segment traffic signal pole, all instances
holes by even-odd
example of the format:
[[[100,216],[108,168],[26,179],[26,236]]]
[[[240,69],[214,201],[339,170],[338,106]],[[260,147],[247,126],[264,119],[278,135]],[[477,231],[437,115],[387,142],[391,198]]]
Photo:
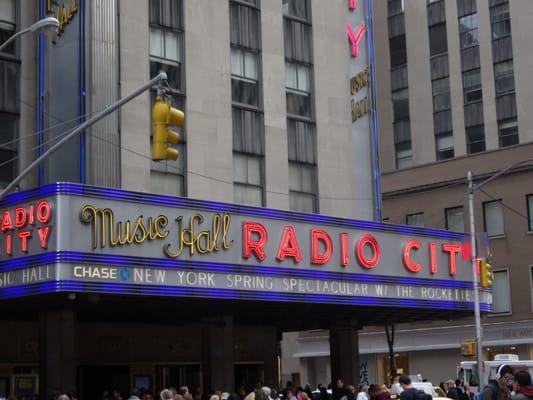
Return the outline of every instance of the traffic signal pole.
[[[479,189],[496,178],[516,167],[525,164],[533,162],[533,158],[529,158],[515,163],[501,170],[478,184],[474,184],[472,171],[468,171],[467,175],[468,189],[469,215],[470,219],[471,251],[471,258],[473,278],[473,283],[475,310],[476,340],[476,351],[479,386],[478,390],[482,390],[484,382],[481,381],[484,367],[483,362],[482,339],[482,328],[480,316],[479,285],[479,281],[477,273],[477,253],[475,233],[474,208],[474,193]]]
[[[47,159],[65,143],[91,126],[113,112],[155,85],[167,79],[167,74],[161,71],[158,75],[127,96],[107,106],[101,111],[74,129],[35,160],[28,166],[10,183],[0,192],[0,200],[27,175],[37,166]]]
[[[477,252],[475,232],[474,207],[474,193],[476,189],[473,182],[473,176],[470,170],[467,174],[468,188],[469,216],[470,222],[471,259],[473,279],[474,303],[476,334],[476,350],[478,379],[478,391],[482,391],[483,385],[482,379],[483,373],[483,363],[482,340],[482,330],[480,310],[479,281],[477,271]]]

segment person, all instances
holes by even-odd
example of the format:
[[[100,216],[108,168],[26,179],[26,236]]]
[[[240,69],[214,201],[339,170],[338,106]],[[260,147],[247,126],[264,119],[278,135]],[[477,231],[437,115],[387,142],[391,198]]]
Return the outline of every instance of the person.
[[[266,397],[267,400],[273,400],[271,396],[272,392],[271,388],[267,386],[263,386],[261,389],[264,393]]]
[[[411,381],[410,377],[404,374],[399,377],[399,383],[402,389],[402,391],[400,395],[400,400],[415,400],[415,396],[417,392],[416,388],[413,387]]]
[[[387,400],[391,397],[389,392],[387,388],[382,386],[382,387],[377,386],[379,385],[370,385],[368,393],[369,394],[370,400]]]
[[[396,398],[399,398],[401,393],[403,390],[400,384],[399,383],[399,379],[400,375],[396,375],[393,379],[393,382],[390,389],[390,394]]]
[[[496,372],[495,379],[489,380],[489,384],[484,387],[481,396],[482,400],[511,400],[511,393],[510,395],[509,385],[513,378],[513,369],[508,365],[503,364],[498,367]]]
[[[294,396],[293,389],[291,388],[287,388],[286,391],[286,395],[285,399],[288,400],[296,400],[296,397]]]
[[[461,400],[459,396],[459,391],[457,390],[455,382],[452,380],[448,380],[446,383],[447,389],[448,387],[447,393],[447,397],[452,399],[455,400]]]
[[[191,395],[187,386],[181,386],[179,390],[179,394],[182,396],[184,400],[193,400],[193,396]]]
[[[469,385],[465,384],[463,385],[465,397],[466,400],[474,400],[474,394],[471,390]]]
[[[346,394],[345,391],[343,379],[338,378],[332,388],[332,394],[333,400],[340,400]]]
[[[369,386],[366,384],[361,384],[358,389],[358,391],[356,399],[359,400],[369,400],[369,396],[368,392],[369,390]]]
[[[128,400],[140,400],[139,394],[140,395],[139,391],[135,389],[135,390],[132,391],[131,395]]]
[[[528,371],[519,371],[514,374],[513,388],[515,393],[512,397],[512,400],[533,400],[533,383],[530,375]]]
[[[319,391],[320,391],[320,395],[319,400],[330,400],[329,397],[326,387],[322,386],[320,386]]]
[[[174,400],[174,395],[172,391],[168,389],[163,389],[160,393],[160,400]]]

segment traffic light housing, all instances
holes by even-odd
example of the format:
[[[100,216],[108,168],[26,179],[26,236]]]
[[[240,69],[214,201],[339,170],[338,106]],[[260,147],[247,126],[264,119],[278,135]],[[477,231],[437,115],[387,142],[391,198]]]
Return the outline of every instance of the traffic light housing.
[[[461,350],[461,355],[464,356],[474,356],[477,354],[476,351],[476,344],[475,340],[471,339],[466,339],[461,342],[460,346]]]
[[[485,261],[484,260],[480,260],[480,283],[481,287],[488,287],[493,285],[494,274],[491,270],[491,265]]]
[[[152,109],[152,121],[153,127],[152,132],[153,136],[152,143],[152,160],[156,161],[165,160],[177,160],[178,154],[177,150],[169,146],[169,144],[178,144],[179,140],[179,134],[171,129],[171,127],[182,127],[184,122],[184,113],[181,111],[172,107],[170,102],[162,100],[158,95]]]

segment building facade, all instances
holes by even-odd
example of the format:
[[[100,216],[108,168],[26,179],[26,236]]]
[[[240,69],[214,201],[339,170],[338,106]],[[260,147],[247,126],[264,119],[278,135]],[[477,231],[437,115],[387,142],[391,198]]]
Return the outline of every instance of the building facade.
[[[533,4],[527,1],[477,0],[390,1],[375,3],[375,20],[384,28],[375,31],[378,65],[377,73],[380,128],[380,161],[382,169],[384,220],[388,222],[439,228],[462,232],[469,232],[466,173],[471,170],[477,184],[503,169],[517,163],[522,163],[475,192],[474,210],[477,233],[485,232],[488,239],[481,239],[481,245],[488,241],[492,255],[494,309],[484,319],[483,358],[492,359],[497,353],[517,353],[521,359],[533,359],[532,287],[533,261],[529,250],[533,243],[531,235],[533,208],[530,184],[533,180],[532,159],[532,121],[528,108],[533,92],[528,72],[532,66],[533,46],[527,38],[531,30],[526,21],[533,15]],[[397,338],[398,368],[439,382],[453,376],[459,361],[467,359],[460,355],[459,342],[476,336],[471,319],[462,322],[397,327],[403,332]],[[438,348],[440,355],[448,354],[436,368],[431,361]],[[443,328],[450,334],[436,340]]]
[[[514,163],[524,162],[475,193],[475,211],[476,233],[486,232],[488,239],[481,238],[479,243],[484,247],[490,245],[494,275],[494,311],[483,318],[483,357],[490,360],[498,353],[517,353],[521,359],[533,359],[533,275],[531,249],[533,239],[531,235],[533,210],[531,185],[533,181],[532,158],[533,122],[528,109],[533,93],[533,86],[528,76],[532,66],[531,28],[527,24],[533,13],[533,5],[530,1],[480,0],[389,0],[374,2],[374,41],[376,52],[376,76],[379,129],[379,157],[382,175],[383,218],[386,222],[445,229],[461,232],[469,232],[466,173],[471,170],[477,184]],[[437,383],[455,377],[458,362],[469,359],[460,355],[460,342],[475,337],[474,320],[470,319],[429,324],[419,323],[396,326],[394,355],[398,372],[421,376]],[[300,371],[302,382],[323,383],[329,380],[329,361],[326,336],[322,332],[295,334],[287,343],[295,357],[293,371]],[[389,373],[388,347],[383,326],[362,329],[359,335],[361,378],[371,383],[385,382]]]

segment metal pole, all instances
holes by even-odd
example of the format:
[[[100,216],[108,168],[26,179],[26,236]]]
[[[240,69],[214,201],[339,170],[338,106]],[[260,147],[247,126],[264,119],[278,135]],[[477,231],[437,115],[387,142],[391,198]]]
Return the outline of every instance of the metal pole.
[[[34,168],[49,157],[65,143],[72,138],[103,118],[130,101],[159,82],[167,79],[167,74],[161,71],[157,76],[127,96],[108,106],[91,118],[77,127],[40,156],[27,167],[10,183],[0,192],[0,200]]]
[[[469,216],[470,221],[471,251],[471,260],[473,279],[474,303],[476,334],[476,354],[477,358],[478,384],[478,391],[482,390],[483,384],[482,379],[483,367],[482,328],[480,314],[479,281],[477,271],[477,253],[475,232],[474,209],[474,193],[476,189],[473,182],[473,176],[470,170],[467,174],[468,188]]]

